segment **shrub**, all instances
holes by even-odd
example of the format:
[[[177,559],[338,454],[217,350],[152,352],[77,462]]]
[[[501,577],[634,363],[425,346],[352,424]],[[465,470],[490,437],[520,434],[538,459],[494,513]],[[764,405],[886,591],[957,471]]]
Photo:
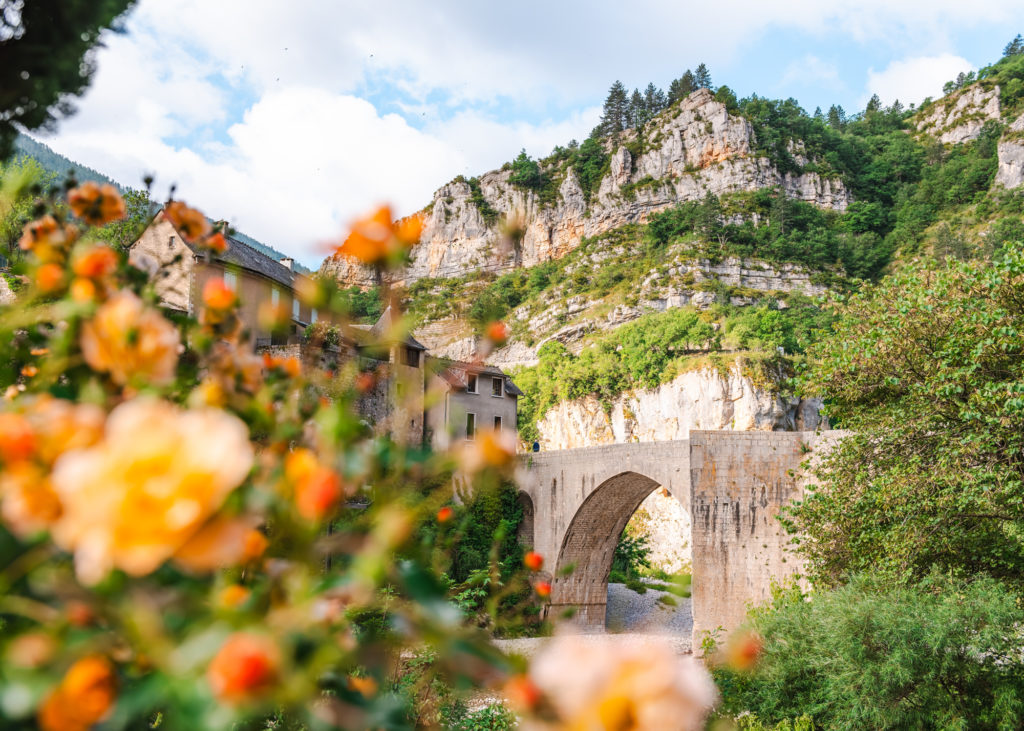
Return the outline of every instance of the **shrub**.
[[[747,627],[759,633],[764,642],[761,658],[749,676],[727,669],[716,670],[726,712],[750,711],[767,725],[806,715],[822,728],[1019,728],[1024,721],[1024,668],[1020,652],[1022,615],[1015,595],[994,580],[982,579],[967,583],[934,573],[920,584],[895,588],[882,579],[861,575],[842,588],[806,596],[795,588],[776,592],[773,604],[753,611]]]

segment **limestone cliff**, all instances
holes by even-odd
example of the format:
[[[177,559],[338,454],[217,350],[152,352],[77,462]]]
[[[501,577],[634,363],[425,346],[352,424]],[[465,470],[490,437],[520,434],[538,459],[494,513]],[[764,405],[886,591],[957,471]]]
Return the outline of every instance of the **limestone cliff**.
[[[1012,123],[999,141],[997,150],[998,158],[998,168],[994,184],[1010,189],[1016,188],[1024,184],[1024,115],[1021,115]]]
[[[973,84],[938,101],[920,117],[917,123],[918,130],[937,138],[943,143],[955,144],[977,139],[986,121],[1000,119],[1000,86],[995,86],[987,91],[981,84]]]
[[[755,383],[743,370],[740,362],[734,362],[726,374],[710,368],[683,373],[670,382],[649,390],[639,390],[620,396],[607,412],[594,397],[560,403],[546,413],[538,424],[541,445],[544,450],[565,449],[623,442],[686,439],[691,429],[717,430],[814,430],[821,425],[820,400],[787,397]]]
[[[744,117],[730,114],[706,89],[694,92],[680,104],[662,113],[644,131],[640,141],[631,130],[611,153],[609,169],[589,202],[571,167],[550,171],[560,183],[556,202],[544,206],[535,192],[509,184],[510,170],[490,171],[479,178],[479,193],[491,214],[487,221],[468,181],[456,180],[438,189],[428,209],[425,231],[405,275],[407,282],[427,277],[454,277],[474,271],[500,271],[516,266],[527,266],[559,257],[578,246],[582,238],[597,235],[630,223],[643,222],[650,214],[680,202],[701,199],[709,192],[717,195],[779,186],[790,196],[825,208],[844,210],[852,198],[838,177],[825,177],[816,172],[782,173],[766,158],[757,156],[754,128]],[[367,273],[336,256],[325,261],[320,272],[351,284],[369,284]],[[510,218],[525,230],[519,247],[503,246],[500,228]],[[796,160],[806,163],[798,149],[794,149]],[[627,145],[641,151],[634,159]]]

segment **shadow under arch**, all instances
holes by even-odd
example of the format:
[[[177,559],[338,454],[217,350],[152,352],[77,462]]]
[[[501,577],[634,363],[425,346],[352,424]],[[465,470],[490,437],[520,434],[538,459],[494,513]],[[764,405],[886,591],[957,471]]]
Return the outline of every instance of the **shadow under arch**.
[[[569,607],[577,610],[574,619],[576,624],[589,630],[602,631],[605,623],[608,583],[614,552],[619,538],[629,519],[646,497],[659,487],[659,483],[640,473],[630,471],[617,474],[601,483],[584,501],[575,513],[565,534],[559,551],[548,612],[548,618],[556,618]],[[568,567],[574,567],[569,575],[563,575]]]
[[[517,501],[522,511],[522,518],[517,529],[517,537],[521,545],[529,549],[533,548],[535,544],[535,512],[533,500],[525,491],[519,491],[517,495]]]

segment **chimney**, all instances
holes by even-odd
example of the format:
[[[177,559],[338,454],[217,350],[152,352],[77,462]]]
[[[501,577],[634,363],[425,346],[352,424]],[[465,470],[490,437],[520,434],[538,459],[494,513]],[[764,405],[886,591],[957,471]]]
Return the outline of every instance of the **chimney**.
[[[279,263],[288,269],[293,270],[294,259],[287,257],[280,259]]]

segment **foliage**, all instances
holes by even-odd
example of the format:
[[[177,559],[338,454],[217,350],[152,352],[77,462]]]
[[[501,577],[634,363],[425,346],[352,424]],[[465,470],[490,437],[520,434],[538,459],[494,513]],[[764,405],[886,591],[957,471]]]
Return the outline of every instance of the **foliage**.
[[[339,290],[338,295],[339,301],[338,306],[355,322],[370,324],[374,323],[380,318],[384,308],[381,289],[376,286],[365,289],[353,286],[346,289]]]
[[[54,181],[54,175],[46,172],[35,160],[25,157],[19,157],[14,160],[0,165],[0,245],[6,258],[12,260],[20,257],[18,242],[21,237],[25,224],[31,220],[36,200]]]
[[[123,196],[126,206],[126,214],[124,218],[109,223],[89,234],[95,239],[105,241],[123,249],[127,249],[132,244],[137,241],[152,220],[156,206],[150,198],[148,190],[142,191],[129,189],[123,192]]]
[[[715,671],[725,713],[751,711],[764,727],[807,715],[818,728],[1019,728],[1024,721],[1024,669],[1020,653],[1021,612],[1015,595],[991,578],[967,583],[937,573],[914,585],[893,586],[878,577],[856,576],[845,586],[806,597],[796,588],[778,590],[771,605],[753,610],[747,628],[763,638],[763,650],[754,671],[743,673],[723,667]]]
[[[134,4],[132,0],[36,0],[26,3],[4,3],[0,10],[0,162],[11,155],[19,127],[32,130],[52,127],[59,116],[67,115],[73,108],[69,98],[83,93],[95,69],[92,50],[104,29],[118,29],[120,17]]]
[[[611,571],[627,579],[636,579],[646,570],[650,568],[650,549],[646,535],[639,533],[632,533],[628,530],[623,530],[613,554],[612,566]]]
[[[0,707],[0,726],[84,729],[102,720],[116,729],[159,723],[160,728],[310,727],[332,717],[345,726],[411,728],[409,699],[432,687],[467,687],[501,680],[513,669],[478,628],[503,632],[538,614],[514,538],[517,505],[499,485],[514,455],[494,444],[488,454],[437,454],[374,433],[359,412],[358,362],[345,362],[332,375],[271,356],[257,358],[240,332],[236,296],[216,280],[204,289],[196,317],[159,310],[152,281],[117,249],[97,241],[105,225],[122,218],[121,206],[91,207],[101,189],[83,186],[63,198],[59,189],[48,190],[24,238],[30,251],[16,269],[30,283],[14,305],[0,310],[0,484],[0,617],[4,630],[0,684],[22,701]],[[466,510],[466,524],[441,522],[436,511],[451,498],[451,473],[459,463],[478,496]],[[316,282],[301,295],[329,321],[343,324],[348,313],[327,284]],[[470,581],[482,565],[487,583],[472,607],[458,605],[466,586],[453,587],[449,575]],[[430,657],[430,671],[395,684],[392,671],[417,652]],[[168,214],[204,222],[203,215],[180,202]],[[212,248],[217,242],[198,232],[195,246]]]
[[[794,525],[807,535],[801,548],[810,561],[811,578],[824,585],[837,585],[853,572],[876,568],[904,581],[923,576],[934,564],[962,574],[986,573],[1018,584],[1024,574],[1024,435],[1024,295],[1024,246],[1012,243],[989,264],[979,262],[919,263],[851,297],[842,307],[834,332],[810,349],[811,366],[803,378],[803,391],[827,397],[827,410],[834,424],[853,431],[824,461],[819,472],[820,486],[793,513]]]
[[[479,178],[473,177],[467,181],[471,191],[470,199],[479,212],[486,225],[492,225],[497,221],[499,214],[497,210],[493,208],[484,196],[481,188]]]
[[[538,190],[544,185],[544,175],[538,163],[527,155],[524,148],[512,162],[511,173],[509,177],[509,183],[518,187],[533,190]]]
[[[489,705],[474,711],[467,710],[464,704],[454,704],[447,707],[442,715],[443,727],[451,731],[512,731],[517,728],[516,716],[503,705],[499,703]]]

